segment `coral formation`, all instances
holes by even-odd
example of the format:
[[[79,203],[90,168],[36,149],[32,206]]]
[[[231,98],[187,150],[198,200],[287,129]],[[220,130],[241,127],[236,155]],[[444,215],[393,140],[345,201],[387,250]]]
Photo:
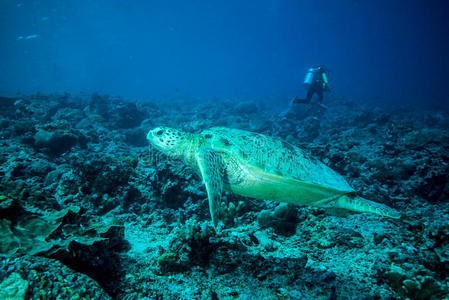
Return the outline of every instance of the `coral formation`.
[[[448,297],[449,228],[447,224],[449,188],[446,178],[449,171],[449,118],[444,113],[406,109],[389,110],[364,106],[341,98],[328,103],[328,109],[315,105],[299,105],[294,115],[282,118],[255,102],[218,99],[204,104],[197,99],[134,101],[104,95],[36,94],[28,96],[0,99],[0,287],[0,298],[35,299],[49,298],[86,299],[171,299],[176,298],[251,299],[443,299]],[[298,146],[337,171],[366,198],[394,206],[402,212],[403,218],[398,221],[365,214],[336,215],[318,208],[306,208],[226,194],[220,208],[225,224],[216,231],[210,221],[207,196],[201,181],[190,168],[149,148],[144,139],[149,127],[164,125],[196,133],[215,125],[250,130],[283,139]]]

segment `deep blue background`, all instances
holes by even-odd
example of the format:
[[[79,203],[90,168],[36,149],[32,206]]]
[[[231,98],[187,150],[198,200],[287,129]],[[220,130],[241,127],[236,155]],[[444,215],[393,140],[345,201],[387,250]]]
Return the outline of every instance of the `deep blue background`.
[[[219,96],[224,97],[273,99],[283,101],[296,94],[304,94],[301,83],[308,67],[324,63],[332,72],[331,87],[336,95],[360,101],[374,101],[394,103],[449,103],[449,6],[445,0],[413,1],[384,0],[368,1],[283,1],[279,0],[241,1],[124,1],[102,0],[96,1],[78,0],[24,1],[0,0],[0,94],[67,91],[75,93],[95,91],[132,98],[149,98],[178,94],[205,97]],[[36,33],[37,38],[19,39]]]

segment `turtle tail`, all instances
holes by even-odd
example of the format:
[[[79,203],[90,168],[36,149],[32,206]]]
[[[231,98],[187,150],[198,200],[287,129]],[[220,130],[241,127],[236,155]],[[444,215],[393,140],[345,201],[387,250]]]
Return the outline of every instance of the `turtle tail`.
[[[341,208],[353,211],[360,212],[367,212],[396,219],[400,218],[401,214],[398,211],[383,204],[375,202],[365,199],[361,197],[348,194],[346,194],[337,199],[335,206],[337,208]]]

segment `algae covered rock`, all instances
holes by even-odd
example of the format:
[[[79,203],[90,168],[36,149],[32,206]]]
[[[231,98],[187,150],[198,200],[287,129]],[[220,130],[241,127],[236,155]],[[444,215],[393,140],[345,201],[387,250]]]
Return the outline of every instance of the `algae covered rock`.
[[[97,242],[101,242],[107,240],[109,234],[117,229],[112,223],[108,224],[101,222],[84,222],[79,219],[80,209],[77,207],[71,207],[57,211],[47,211],[44,215],[29,209],[11,205],[5,209],[0,211],[0,254],[4,255],[25,254],[32,255],[43,254],[50,255],[60,250],[67,252],[76,244],[90,246]]]
[[[271,226],[278,234],[289,236],[295,233],[296,227],[298,221],[297,210],[294,205],[284,203],[280,203],[273,211],[269,210],[262,210],[258,215],[257,220],[260,226],[265,227]]]
[[[24,256],[6,260],[0,268],[0,271],[4,271],[8,274],[0,285],[0,299],[110,299],[110,297],[96,281],[84,274],[79,273],[59,262],[55,260],[47,258],[35,256]]]
[[[13,203],[13,199],[4,195],[0,195],[0,213],[1,211],[1,210],[5,210],[10,207]]]
[[[39,130],[34,136],[34,147],[38,150],[51,155],[58,155],[68,151],[74,146],[78,143],[78,137],[71,133],[66,132],[58,130],[56,131]]]
[[[114,283],[121,274],[118,253],[126,251],[128,246],[124,239],[124,229],[112,219],[105,217],[86,216],[78,207],[71,207],[57,211],[41,210],[31,207],[22,207],[15,204],[0,212],[0,255],[16,258],[37,255],[59,260],[68,266],[93,278],[102,284],[110,291],[114,290]]]
[[[81,189],[84,193],[98,193],[99,195],[108,194],[116,194],[119,190],[124,188],[128,183],[129,179],[135,168],[137,163],[136,159],[130,156],[110,157],[111,156],[103,157],[94,156],[90,159],[79,160],[75,164],[75,174],[82,178]]]
[[[234,112],[238,114],[250,114],[258,112],[258,107],[256,103],[252,101],[240,101],[234,108]]]
[[[21,277],[18,273],[12,273],[0,283],[0,299],[6,299],[17,300],[24,299],[28,289],[28,282]]]
[[[397,265],[392,265],[389,271],[387,271],[384,275],[390,286],[404,299],[415,299],[419,300],[430,299],[440,299],[438,298],[444,294],[444,286],[434,278],[428,275],[420,275],[414,270],[405,270]]]

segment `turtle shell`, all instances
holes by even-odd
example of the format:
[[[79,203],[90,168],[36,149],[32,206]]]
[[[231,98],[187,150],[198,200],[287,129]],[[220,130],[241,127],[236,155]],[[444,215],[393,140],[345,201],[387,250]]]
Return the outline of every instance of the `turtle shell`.
[[[281,178],[292,179],[346,193],[354,192],[354,190],[341,175],[337,173],[320,161],[312,157],[299,148],[281,140],[257,133],[237,129],[233,129],[222,127],[214,127],[202,132],[201,135],[206,146],[210,147],[215,151],[227,153],[235,158],[239,158],[240,163],[240,167],[245,168],[245,164],[254,167],[263,172],[280,176]]]

